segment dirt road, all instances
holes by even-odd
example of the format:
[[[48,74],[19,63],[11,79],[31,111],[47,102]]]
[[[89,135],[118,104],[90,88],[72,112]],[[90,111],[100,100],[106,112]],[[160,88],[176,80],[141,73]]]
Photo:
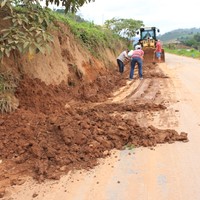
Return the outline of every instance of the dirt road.
[[[183,131],[188,133],[189,142],[186,143],[178,142],[171,144],[158,145],[154,148],[134,148],[134,146],[129,146],[126,150],[120,151],[115,150],[111,152],[111,156],[106,159],[99,161],[99,165],[90,171],[86,171],[82,170],[69,173],[58,181],[48,181],[42,184],[38,184],[31,180],[27,180],[23,185],[13,186],[8,189],[4,199],[29,200],[33,199],[40,200],[103,200],[185,200],[191,199],[196,200],[200,199],[199,189],[200,185],[199,175],[200,169],[200,159],[199,155],[200,151],[200,134],[200,109],[199,105],[200,99],[200,92],[199,88],[200,82],[199,76],[200,72],[200,61],[192,59],[166,54],[166,64],[160,64],[160,68],[168,78],[157,78],[152,81],[147,78],[141,82],[138,80],[129,83],[114,94],[113,98],[109,98],[108,102],[130,102],[142,97],[144,101],[149,101],[158,103],[165,103],[167,109],[156,111],[145,110],[137,113],[136,119],[141,126],[146,126],[153,125],[158,128],[163,129],[174,129],[179,132]],[[131,118],[131,113],[125,113],[124,117]]]

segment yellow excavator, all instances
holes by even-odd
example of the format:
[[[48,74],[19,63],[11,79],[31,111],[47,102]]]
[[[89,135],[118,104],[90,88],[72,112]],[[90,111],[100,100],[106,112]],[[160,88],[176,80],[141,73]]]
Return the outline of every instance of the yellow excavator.
[[[153,63],[157,63],[158,61],[154,52],[156,47],[156,42],[158,41],[157,34],[156,35],[157,31],[159,34],[160,30],[155,27],[141,27],[137,32],[138,35],[140,35],[139,44],[141,45],[144,52],[144,62],[146,63],[150,62]],[[161,58],[161,62],[165,62],[165,53],[163,47],[162,49]]]

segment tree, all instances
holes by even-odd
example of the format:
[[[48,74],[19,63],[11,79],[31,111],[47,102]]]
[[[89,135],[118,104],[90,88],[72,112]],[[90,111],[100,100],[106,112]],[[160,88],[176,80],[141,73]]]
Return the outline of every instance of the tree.
[[[43,0],[46,2],[46,6],[50,5],[49,4],[49,3],[54,4],[57,6],[61,6],[60,5],[65,7],[65,12],[67,12],[72,11],[70,12],[74,13],[82,6],[86,3],[90,3],[92,1],[94,2],[95,0]]]
[[[0,0],[0,4],[4,4],[8,2],[10,2],[14,4],[14,5],[18,4],[19,6],[19,4],[26,5],[30,3],[33,4],[39,4],[40,1],[44,1],[44,3],[45,1],[47,8],[49,4],[55,4],[57,6],[64,6],[65,8],[65,12],[69,12],[69,11],[73,13],[74,13],[82,6],[86,3],[95,2],[95,0]]]
[[[45,53],[45,51],[50,49],[49,44],[54,40],[50,32],[53,17],[50,12],[50,9],[41,7],[40,2],[42,0],[0,0],[0,15],[4,23],[9,25],[5,28],[0,27],[0,59],[2,60],[5,55],[9,57],[11,53],[15,53],[17,52],[24,53],[28,52],[29,58],[33,57],[35,53],[42,52],[40,53]],[[65,6],[65,12],[71,11],[73,13],[80,7],[84,4],[95,0],[44,0],[47,6],[49,3]]]
[[[111,30],[115,33],[125,38],[132,38],[136,33],[138,29],[142,26],[144,26],[143,21],[131,19],[119,19],[113,18],[110,20],[106,20],[105,23],[106,28],[110,29]]]
[[[37,1],[25,1],[17,0],[19,1],[7,0],[0,0],[0,13],[2,17],[1,22],[3,24],[7,24],[2,28],[0,25],[0,58],[2,62],[4,56],[9,57],[11,53],[16,56],[16,53],[25,54],[23,53],[28,53],[28,57],[31,59],[34,55],[34,54],[39,52],[44,53],[50,50],[49,43],[53,42],[53,38],[49,30],[52,24],[51,16],[48,9],[43,9]],[[26,6],[26,10],[19,7],[17,9],[17,5]]]
[[[200,34],[198,32],[195,36],[194,34],[194,39],[198,42],[200,42]]]
[[[187,46],[192,47],[198,50],[199,48],[200,50],[200,34],[198,33],[196,34],[192,36],[194,37],[186,38],[184,40],[180,41]]]

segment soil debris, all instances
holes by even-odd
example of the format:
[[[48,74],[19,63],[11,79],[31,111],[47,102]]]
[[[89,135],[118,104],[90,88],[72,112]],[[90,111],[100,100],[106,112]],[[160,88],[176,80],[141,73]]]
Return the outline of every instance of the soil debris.
[[[0,165],[0,181],[1,185],[11,184],[22,184],[23,180],[17,177],[20,175],[32,176],[40,182],[46,179],[59,179],[62,174],[66,174],[69,170],[78,169],[89,169],[98,164],[97,159],[109,155],[109,151],[115,148],[121,150],[126,145],[132,145],[135,147],[154,147],[160,143],[171,143],[175,141],[188,141],[187,137],[187,133],[178,134],[175,130],[161,130],[151,126],[145,127],[141,127],[134,118],[123,118],[122,113],[126,112],[137,113],[144,110],[155,111],[166,109],[166,105],[151,103],[153,102],[146,103],[137,101],[131,103],[103,103],[111,96],[112,92],[126,84],[126,78],[120,77],[117,71],[108,71],[92,83],[79,83],[79,85],[71,86],[62,83],[58,86],[48,85],[38,79],[31,79],[25,75],[21,81],[16,92],[16,96],[19,100],[20,104],[17,110],[10,114],[5,114],[0,116],[0,158],[3,162]],[[1,187],[0,193],[2,197],[4,191]],[[158,78],[163,77],[162,74],[157,73]],[[33,194],[34,199],[38,194]],[[155,77],[156,73],[152,76]]]

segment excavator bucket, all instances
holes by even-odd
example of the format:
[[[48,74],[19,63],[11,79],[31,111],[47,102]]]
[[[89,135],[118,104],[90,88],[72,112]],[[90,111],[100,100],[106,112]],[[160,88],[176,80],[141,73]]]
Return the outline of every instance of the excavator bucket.
[[[160,61],[156,58],[156,54],[154,53],[155,49],[155,48],[146,47],[148,48],[143,47],[145,48],[143,48],[144,54],[144,63],[157,63]],[[162,63],[165,62],[165,53],[163,48],[162,50],[161,59],[160,63],[161,61]]]

